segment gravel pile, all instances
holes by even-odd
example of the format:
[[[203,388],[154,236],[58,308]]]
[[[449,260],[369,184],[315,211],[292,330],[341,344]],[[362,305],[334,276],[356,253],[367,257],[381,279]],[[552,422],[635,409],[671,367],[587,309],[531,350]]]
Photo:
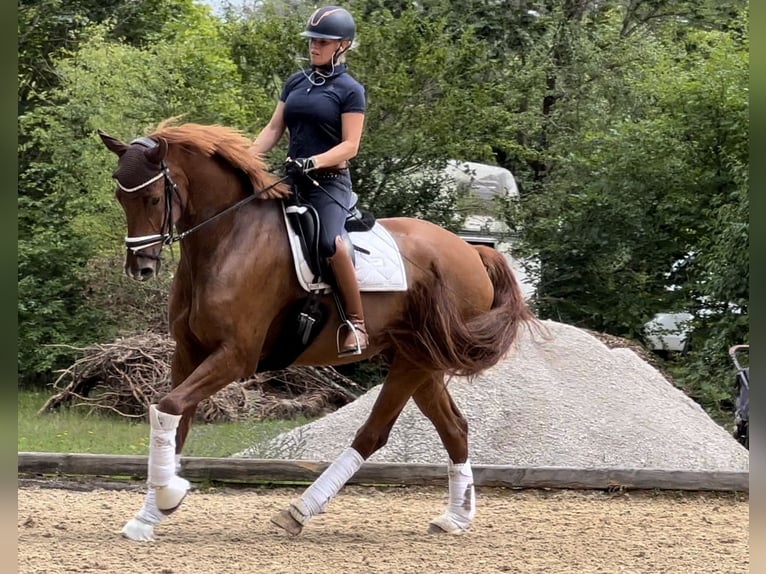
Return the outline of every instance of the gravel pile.
[[[477,464],[602,468],[749,471],[749,454],[726,430],[718,425],[695,403],[631,350],[620,348],[611,349],[583,330],[557,322],[543,321],[550,335],[548,339],[524,331],[512,355],[470,382],[456,377],[448,383],[450,392],[469,423],[470,459]],[[350,444],[356,431],[368,415],[380,389],[376,386],[359,399],[320,419],[277,436],[272,442],[254,446],[240,456],[332,461]],[[369,459],[373,462],[446,463],[447,455],[432,425],[410,401],[392,430],[388,444]]]

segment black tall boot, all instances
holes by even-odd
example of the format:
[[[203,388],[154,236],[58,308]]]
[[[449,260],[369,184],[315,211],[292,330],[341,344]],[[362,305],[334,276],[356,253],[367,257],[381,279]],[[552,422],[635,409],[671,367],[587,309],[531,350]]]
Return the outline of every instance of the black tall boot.
[[[336,251],[328,260],[334,274],[336,283],[348,322],[346,334],[339,346],[339,357],[361,354],[368,346],[368,337],[365,325],[364,314],[358,282],[353,262],[342,239],[338,236],[335,241]]]

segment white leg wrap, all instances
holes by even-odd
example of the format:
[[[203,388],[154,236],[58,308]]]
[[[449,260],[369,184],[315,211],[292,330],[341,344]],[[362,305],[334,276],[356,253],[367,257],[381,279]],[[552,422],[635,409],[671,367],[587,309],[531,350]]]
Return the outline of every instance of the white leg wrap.
[[[304,525],[314,516],[322,512],[331,499],[335,497],[340,490],[362,465],[364,460],[354,448],[348,448],[333,462],[299,498],[291,502],[288,511],[300,524]]]
[[[167,515],[161,512],[157,505],[155,488],[149,486],[143,505],[135,517],[126,523],[122,530],[122,534],[129,539],[139,541],[154,541],[154,525],[158,524],[167,518]],[[175,468],[176,474],[180,469],[180,455],[175,455]]]
[[[449,503],[444,513],[431,522],[446,532],[459,532],[468,529],[476,513],[475,491],[472,471],[469,460],[461,464],[455,464],[450,460],[448,466],[449,488]]]
[[[156,505],[161,510],[170,510],[178,506],[185,496],[189,488],[189,482],[176,475],[175,434],[182,415],[172,415],[160,412],[155,405],[150,405],[149,414],[151,431],[148,470],[148,483],[150,487],[156,490]]]

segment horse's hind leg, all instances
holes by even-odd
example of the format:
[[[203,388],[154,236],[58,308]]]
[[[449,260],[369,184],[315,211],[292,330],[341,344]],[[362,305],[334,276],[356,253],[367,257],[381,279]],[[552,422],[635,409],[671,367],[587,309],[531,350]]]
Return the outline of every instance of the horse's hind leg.
[[[361,466],[364,460],[386,444],[392,427],[407,402],[417,388],[428,380],[432,374],[421,370],[411,364],[395,361],[392,365],[387,378],[367,419],[357,432],[352,444],[329,466],[299,498],[292,501],[287,508],[271,518],[272,522],[292,535],[297,535],[313,516],[322,512],[326,506]]]
[[[419,408],[435,427],[449,455],[448,468],[449,492],[449,501],[444,513],[430,522],[429,533],[441,533],[445,532],[459,534],[468,529],[475,515],[476,504],[472,470],[468,458],[468,424],[451,397],[443,380],[431,379],[429,384],[421,386],[414,394],[413,398]]]

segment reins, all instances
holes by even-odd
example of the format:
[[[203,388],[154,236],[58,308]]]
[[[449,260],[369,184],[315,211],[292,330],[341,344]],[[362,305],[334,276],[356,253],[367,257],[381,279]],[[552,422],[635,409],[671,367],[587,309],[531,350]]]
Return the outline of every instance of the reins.
[[[181,240],[190,234],[228,213],[235,210],[256,198],[280,184],[286,180],[289,176],[284,176],[268,186],[260,190],[215,214],[209,218],[186,230],[176,235],[172,235],[165,241],[164,245],[171,245]],[[174,182],[172,185],[175,186]]]
[[[173,197],[174,193],[180,200],[180,195],[177,184],[173,180],[167,163],[163,160],[160,164],[161,169],[160,173],[141,184],[132,188],[126,188],[117,182],[119,188],[128,193],[135,192],[164,177],[165,203],[163,221],[159,234],[137,237],[125,237],[125,245],[135,254],[148,247],[159,244],[170,246],[182,240],[187,236],[228,213],[237,209],[285,181],[289,176],[284,176],[266,187],[257,191],[188,229],[176,234],[173,233]],[[141,257],[159,260],[159,255],[142,254]]]

